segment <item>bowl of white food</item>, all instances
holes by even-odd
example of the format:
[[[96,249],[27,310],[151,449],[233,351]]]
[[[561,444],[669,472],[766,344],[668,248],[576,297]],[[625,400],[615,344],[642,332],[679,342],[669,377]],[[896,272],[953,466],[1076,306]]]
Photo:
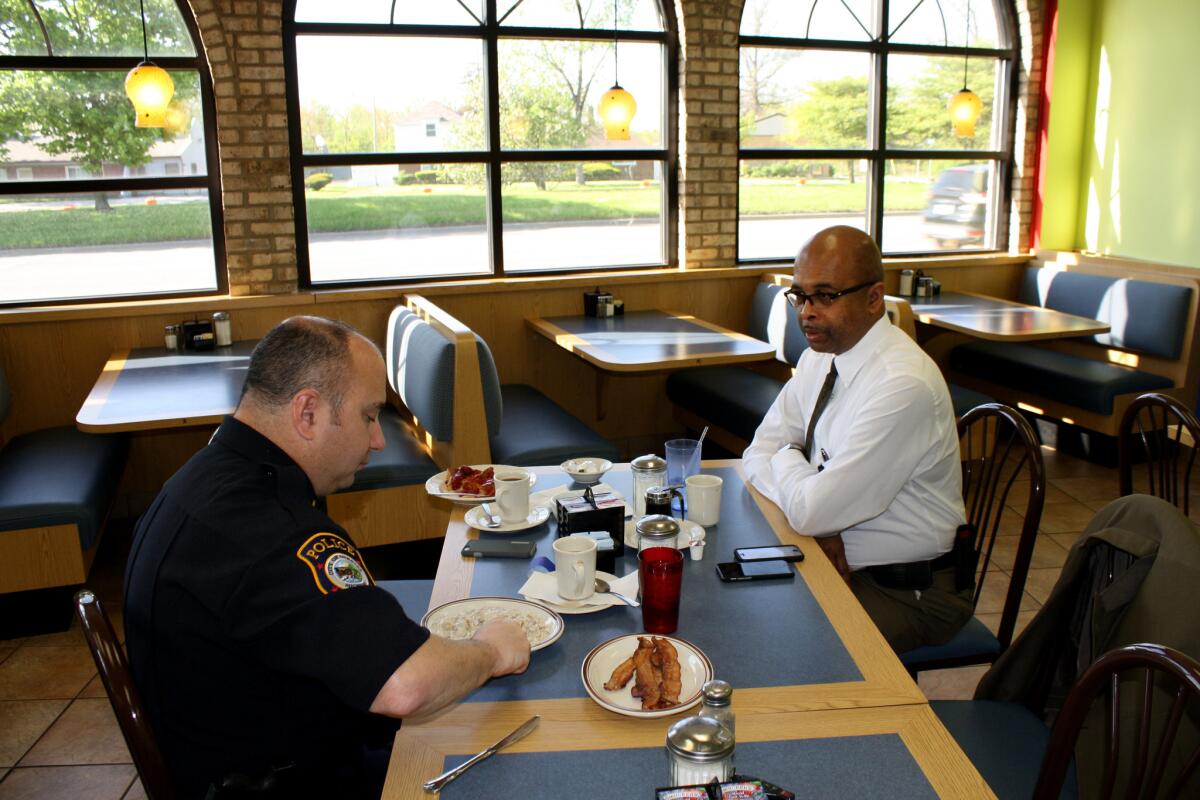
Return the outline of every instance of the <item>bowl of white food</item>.
[[[595,457],[581,457],[564,461],[560,466],[577,483],[584,485],[591,485],[599,482],[606,472],[612,468],[612,462],[606,459]]]

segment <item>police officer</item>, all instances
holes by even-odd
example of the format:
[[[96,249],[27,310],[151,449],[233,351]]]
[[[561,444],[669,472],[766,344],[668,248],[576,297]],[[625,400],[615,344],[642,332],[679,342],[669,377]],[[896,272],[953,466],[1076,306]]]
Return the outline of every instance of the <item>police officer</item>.
[[[353,482],[355,472],[385,443],[377,417],[386,400],[383,363],[377,348],[347,324],[314,317],[295,317],[278,324],[254,349],[238,409],[166,485],[137,526],[126,574],[124,616],[131,669],[180,797],[379,797],[397,718],[430,712],[453,702],[492,677],[525,670],[530,645],[517,625],[497,620],[484,626],[471,641],[451,641],[434,636],[409,618],[391,594],[375,585],[367,566],[348,534],[324,513],[320,498]]]

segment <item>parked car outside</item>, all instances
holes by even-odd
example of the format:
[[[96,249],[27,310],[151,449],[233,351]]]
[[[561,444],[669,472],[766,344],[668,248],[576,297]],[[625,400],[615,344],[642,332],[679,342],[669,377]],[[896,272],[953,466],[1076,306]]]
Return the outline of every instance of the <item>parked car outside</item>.
[[[924,233],[939,248],[953,248],[982,245],[985,236],[989,166],[982,164],[949,167],[939,175],[928,194],[928,202],[924,212]]]

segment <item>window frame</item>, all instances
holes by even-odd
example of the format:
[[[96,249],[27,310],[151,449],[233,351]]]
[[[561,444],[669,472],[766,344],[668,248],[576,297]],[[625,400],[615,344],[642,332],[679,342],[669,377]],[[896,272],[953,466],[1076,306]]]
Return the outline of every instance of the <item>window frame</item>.
[[[297,22],[294,13],[298,0],[285,0],[283,11],[283,43],[298,276],[301,289],[312,290],[497,279],[516,276],[567,275],[601,271],[675,268],[678,264],[678,36],[672,0],[658,0],[664,31],[617,30],[618,42],[651,42],[663,45],[664,69],[664,146],[656,149],[626,149],[504,150],[500,141],[498,43],[503,39],[613,42],[615,32],[610,28],[551,28],[502,25],[498,20],[498,0],[484,0],[484,23],[473,25]],[[304,154],[301,128],[296,39],[299,35],[467,38],[479,42],[483,48],[484,100],[488,144],[485,150],[318,154]],[[484,165],[490,272],[313,283],[311,274],[304,169],[318,167],[433,164],[468,163]],[[646,264],[505,271],[504,260],[501,170],[504,164],[518,162],[607,162],[614,161],[663,161],[664,183],[662,217],[664,232],[664,261]]]
[[[108,177],[77,179],[0,181],[0,197],[104,192],[117,193],[125,191],[207,189],[212,235],[213,264],[216,287],[210,291],[189,289],[167,292],[107,295],[33,301],[0,302],[0,308],[12,308],[103,303],[185,297],[206,297],[228,294],[228,277],[220,164],[217,139],[216,111],[211,69],[195,19],[185,0],[173,0],[191,39],[195,56],[152,56],[153,63],[166,70],[195,71],[198,75],[202,118],[205,136],[206,175],[201,175]],[[83,72],[115,71],[128,72],[143,61],[142,54],[123,56],[0,55],[0,71]],[[132,119],[134,109],[129,105],[128,111]]]
[[[869,179],[865,219],[867,232],[879,246],[884,220],[884,173],[887,162],[896,160],[981,161],[996,164],[991,180],[997,189],[990,200],[996,221],[993,246],[954,251],[924,250],[887,251],[880,247],[884,257],[905,258],[1007,252],[1002,243],[1007,241],[1011,224],[1012,177],[1014,173],[1020,49],[1019,27],[1014,0],[991,0],[997,8],[997,34],[1009,45],[995,48],[889,42],[888,22],[891,0],[878,0],[876,23],[881,34],[873,40],[861,41],[795,38],[738,34],[739,102],[740,106],[742,47],[763,47],[788,50],[833,50],[866,53],[871,57],[868,88],[868,146],[856,149],[742,148],[739,135],[738,158],[737,228],[735,252],[740,251],[741,223],[741,168],[744,161],[800,159],[807,160],[836,160],[859,159],[867,161]],[[996,125],[1000,139],[997,150],[967,150],[896,148],[887,146],[887,56],[894,54],[905,54],[954,57],[973,56],[997,59],[1000,78],[996,83],[1005,88],[1004,102],[993,105],[993,118],[1001,108],[1006,116]],[[794,257],[744,258],[736,257],[737,266],[793,263]]]

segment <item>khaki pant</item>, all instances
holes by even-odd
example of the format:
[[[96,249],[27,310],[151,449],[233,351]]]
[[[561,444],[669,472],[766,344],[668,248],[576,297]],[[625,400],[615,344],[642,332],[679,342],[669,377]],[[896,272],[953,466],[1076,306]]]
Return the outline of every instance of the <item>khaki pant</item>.
[[[954,592],[954,568],[946,568],[934,573],[932,587],[920,592],[887,588],[879,585],[865,568],[852,573],[849,587],[896,653],[902,653],[920,646],[943,644],[954,636],[973,615],[972,590]]]

